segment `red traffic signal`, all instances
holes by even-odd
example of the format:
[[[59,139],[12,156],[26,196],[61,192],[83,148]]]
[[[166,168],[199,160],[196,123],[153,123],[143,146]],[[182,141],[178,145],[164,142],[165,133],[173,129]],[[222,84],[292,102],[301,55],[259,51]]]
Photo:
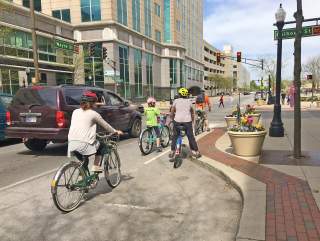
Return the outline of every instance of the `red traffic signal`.
[[[242,53],[241,52],[237,52],[237,62],[242,62]]]
[[[220,64],[221,62],[221,54],[219,51],[217,54],[217,63]]]
[[[313,78],[313,76],[311,75],[307,75],[307,80],[312,80]]]

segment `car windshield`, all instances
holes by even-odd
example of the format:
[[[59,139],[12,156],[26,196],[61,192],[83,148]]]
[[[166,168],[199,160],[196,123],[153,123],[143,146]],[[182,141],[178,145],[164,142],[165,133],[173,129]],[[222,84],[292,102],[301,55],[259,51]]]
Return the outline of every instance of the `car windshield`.
[[[8,96],[0,96],[0,98],[6,109],[8,107],[12,100],[12,97]]]
[[[26,105],[30,106],[34,105],[39,106],[49,106],[56,107],[57,103],[57,90],[52,88],[38,87],[34,87],[36,88],[24,88],[19,90],[13,99],[13,105]]]

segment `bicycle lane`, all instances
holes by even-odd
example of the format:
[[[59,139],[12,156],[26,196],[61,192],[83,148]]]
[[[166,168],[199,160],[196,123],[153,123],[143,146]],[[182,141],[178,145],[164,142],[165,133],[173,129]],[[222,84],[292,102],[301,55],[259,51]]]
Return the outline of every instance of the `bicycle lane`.
[[[61,214],[54,206],[51,197],[49,185],[52,175],[41,176],[37,179],[0,192],[0,209],[1,213],[0,226],[0,240],[121,240],[159,240],[168,240],[184,238],[184,240],[217,240],[218,236],[227,241],[233,239],[237,225],[237,219],[240,214],[241,199],[234,190],[225,189],[225,183],[208,172],[189,162],[184,162],[182,167],[178,170],[174,170],[165,153],[157,159],[158,154],[154,153],[148,156],[141,156],[136,142],[120,147],[120,155],[122,162],[123,181],[116,189],[110,190],[103,178],[96,189],[89,193],[86,199],[78,209],[68,214]],[[220,207],[228,203],[228,208]],[[147,160],[154,160],[146,165]],[[211,229],[214,224],[215,230]]]

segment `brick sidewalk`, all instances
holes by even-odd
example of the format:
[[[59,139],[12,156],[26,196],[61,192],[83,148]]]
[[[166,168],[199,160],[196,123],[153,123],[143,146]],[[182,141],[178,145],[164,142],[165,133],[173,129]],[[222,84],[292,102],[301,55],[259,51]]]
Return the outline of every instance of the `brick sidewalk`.
[[[210,158],[229,166],[250,176],[267,185],[266,235],[266,241],[320,241],[320,212],[313,197],[312,192],[307,182],[303,180],[280,172],[227,154],[219,150],[215,147],[215,143],[221,136],[225,134],[225,129],[215,129],[215,131],[198,141],[201,153]]]

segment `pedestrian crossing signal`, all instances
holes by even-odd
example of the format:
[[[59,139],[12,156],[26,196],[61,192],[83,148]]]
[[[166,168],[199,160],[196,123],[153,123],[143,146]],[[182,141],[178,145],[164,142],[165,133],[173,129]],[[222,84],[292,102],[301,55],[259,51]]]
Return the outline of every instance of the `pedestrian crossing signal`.
[[[218,52],[217,55],[217,64],[220,64],[221,62],[221,53]]]
[[[242,62],[242,53],[241,52],[237,52],[237,62]]]
[[[107,48],[105,47],[103,47],[102,52],[103,59],[107,59],[108,57]]]
[[[94,57],[95,53],[95,43],[90,43],[89,46],[89,55],[90,57]]]

